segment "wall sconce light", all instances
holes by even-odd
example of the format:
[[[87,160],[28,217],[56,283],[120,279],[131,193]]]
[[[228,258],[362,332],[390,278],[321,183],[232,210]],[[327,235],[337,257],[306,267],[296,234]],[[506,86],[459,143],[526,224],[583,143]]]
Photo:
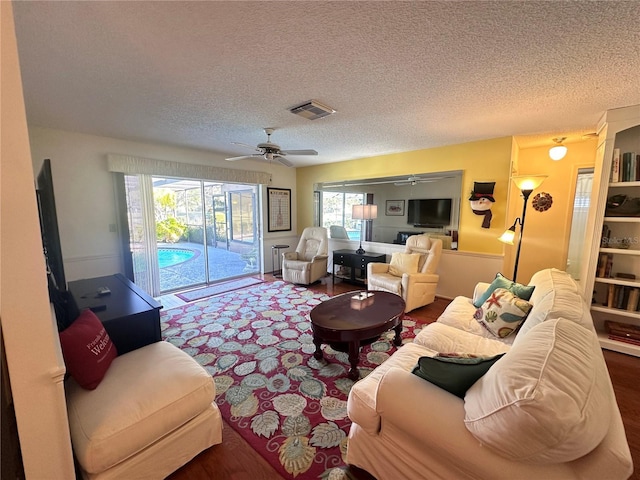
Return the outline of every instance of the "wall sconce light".
[[[521,176],[515,176],[511,177],[514,182],[521,192],[524,199],[523,209],[521,217],[517,218],[511,227],[504,232],[498,240],[509,245],[513,245],[516,232],[516,225],[520,224],[520,232],[514,266],[513,281],[516,282],[520,254],[525,220],[526,210],[528,199],[532,192],[542,184],[547,177],[546,175],[523,175]]]
[[[566,137],[557,137],[552,140],[557,144],[549,149],[549,154],[550,158],[555,161],[562,160],[560,159],[564,158],[567,152],[567,147],[561,144],[565,139],[566,141]]]
[[[360,244],[359,249],[355,252],[360,255],[366,253],[362,246],[362,239],[363,233],[362,224],[367,221],[370,221],[377,218],[377,205],[369,204],[365,205],[352,205],[352,218],[358,220],[364,220],[361,225]]]

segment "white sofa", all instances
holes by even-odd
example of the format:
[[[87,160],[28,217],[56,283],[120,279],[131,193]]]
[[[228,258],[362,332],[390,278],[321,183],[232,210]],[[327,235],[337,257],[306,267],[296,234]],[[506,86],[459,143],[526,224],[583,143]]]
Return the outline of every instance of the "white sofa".
[[[546,479],[626,479],[632,474],[633,467],[623,425],[604,359],[594,331],[588,307],[583,301],[575,284],[568,274],[552,268],[535,273],[529,285],[535,286],[530,302],[533,306],[518,332],[503,339],[496,337],[475,320],[473,303],[490,284],[478,284],[473,298],[456,297],[437,321],[424,327],[412,342],[404,345],[385,362],[353,386],[348,399],[348,414],[353,423],[349,435],[347,462],[366,470],[378,479]],[[411,373],[421,356],[433,357],[439,352],[469,353],[485,357],[505,353],[461,398]]]

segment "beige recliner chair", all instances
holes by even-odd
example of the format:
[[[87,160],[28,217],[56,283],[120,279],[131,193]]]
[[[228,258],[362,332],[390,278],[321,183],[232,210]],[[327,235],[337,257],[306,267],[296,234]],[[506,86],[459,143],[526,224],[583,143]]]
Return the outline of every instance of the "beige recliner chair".
[[[436,273],[442,250],[442,240],[430,238],[426,235],[413,235],[407,239],[405,253],[396,252],[392,256],[391,263],[368,263],[367,271],[368,290],[374,290],[385,291],[398,294],[404,299],[406,305],[405,312],[411,311],[419,307],[427,305],[434,301],[437,284],[440,276]]]
[[[327,274],[328,250],[328,242],[327,229],[322,227],[307,227],[303,231],[295,252],[287,252],[283,253],[282,267],[282,276],[283,280],[293,283],[307,285],[315,282]]]
[[[336,225],[332,225],[331,227],[330,225],[330,238],[337,239],[349,239],[348,233],[345,227]]]

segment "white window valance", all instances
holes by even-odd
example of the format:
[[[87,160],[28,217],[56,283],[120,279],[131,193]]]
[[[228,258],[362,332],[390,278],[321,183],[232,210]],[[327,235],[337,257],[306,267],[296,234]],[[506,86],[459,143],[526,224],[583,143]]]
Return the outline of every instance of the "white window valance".
[[[170,177],[217,181],[247,184],[260,184],[269,185],[271,178],[271,173],[238,169],[232,169],[219,167],[145,158],[118,154],[107,154],[108,171],[136,175],[141,174]]]

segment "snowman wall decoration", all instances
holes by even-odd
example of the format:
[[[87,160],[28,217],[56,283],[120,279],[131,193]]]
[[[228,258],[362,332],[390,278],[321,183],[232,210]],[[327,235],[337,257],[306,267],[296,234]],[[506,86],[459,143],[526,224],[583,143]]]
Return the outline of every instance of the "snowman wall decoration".
[[[490,224],[492,217],[491,207],[495,201],[493,195],[495,182],[474,182],[474,188],[469,199],[471,208],[475,214],[484,216],[482,224],[482,228],[490,228]]]

